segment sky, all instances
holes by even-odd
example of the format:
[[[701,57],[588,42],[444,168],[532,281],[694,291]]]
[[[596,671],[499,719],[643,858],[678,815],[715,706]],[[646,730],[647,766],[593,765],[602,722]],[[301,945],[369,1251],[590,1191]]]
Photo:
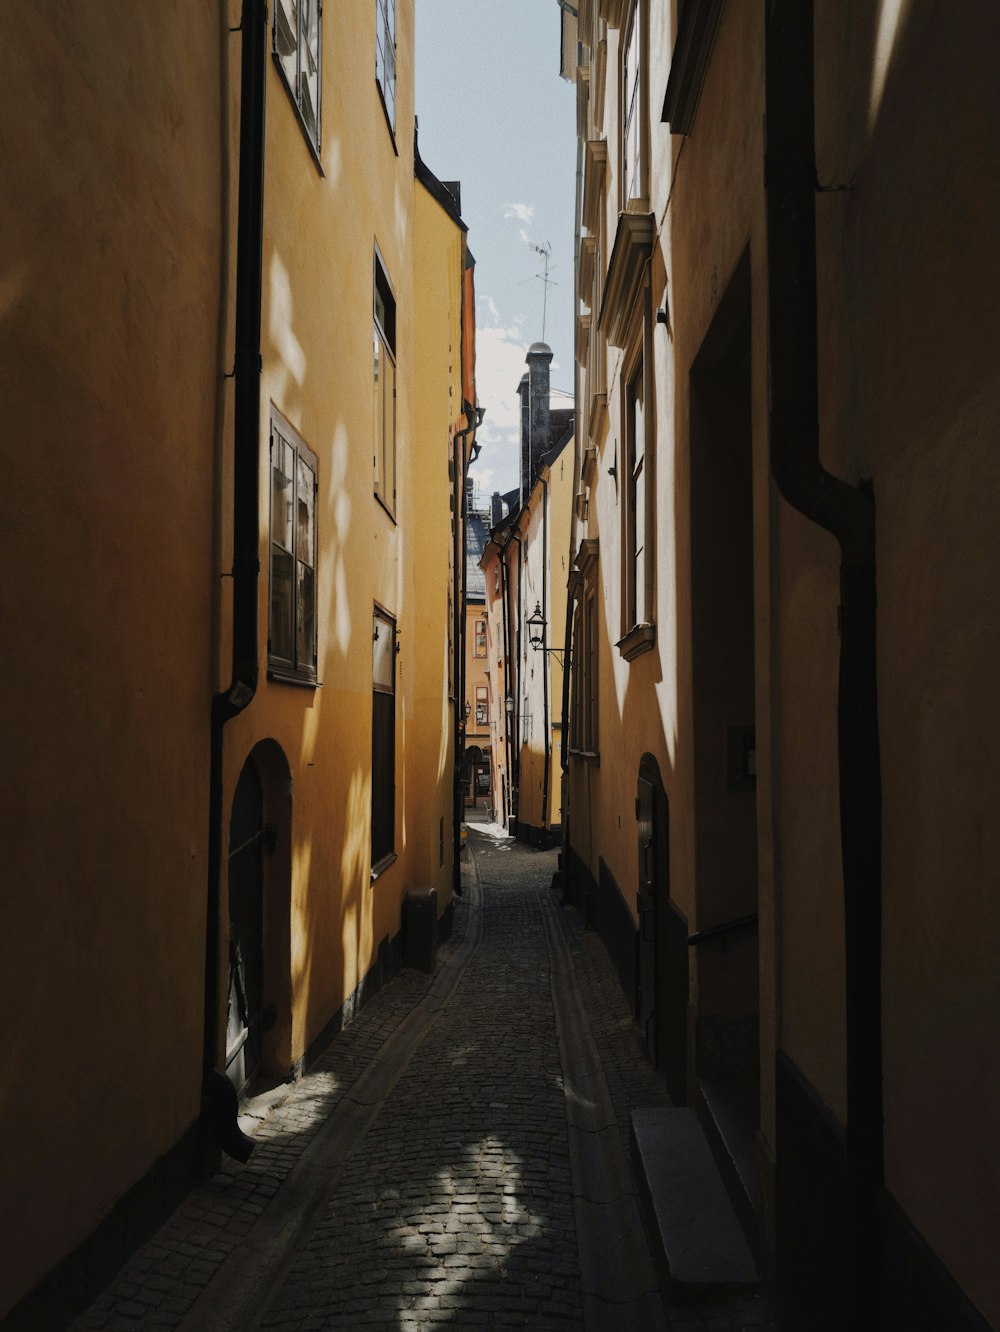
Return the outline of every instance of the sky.
[[[525,369],[527,346],[543,337],[543,259],[530,245],[551,246],[544,338],[555,353],[551,368],[552,406],[573,405],[573,251],[576,163],[575,86],[559,77],[560,12],[557,0],[416,0],[416,104],[421,158],[440,180],[460,180],[462,215],[469,228],[468,243],[476,261],[477,321],[477,391],[486,416],[476,436],[483,449],[471,472],[484,502],[494,490],[507,491],[518,485],[518,384]]]

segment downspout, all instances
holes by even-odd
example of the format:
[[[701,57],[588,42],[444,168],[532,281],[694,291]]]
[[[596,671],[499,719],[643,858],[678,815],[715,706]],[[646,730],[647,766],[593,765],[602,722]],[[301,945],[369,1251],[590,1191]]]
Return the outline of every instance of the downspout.
[[[223,727],[245,709],[255,695],[258,679],[259,502],[261,333],[266,47],[267,17],[265,0],[244,0],[242,14],[241,93],[237,230],[234,427],[232,676],[228,688],[212,697],[210,733],[210,785],[203,1053],[203,1112],[215,1141],[224,1152],[242,1162],[248,1161],[255,1143],[239,1129],[237,1090],[216,1063],[219,1018],[221,881],[223,832]]]
[[[456,700],[455,705],[455,749],[453,791],[453,864],[452,887],[454,895],[461,896],[461,828],[463,808],[462,769],[465,728],[464,705],[465,699],[465,547],[467,517],[465,451],[465,439],[476,431],[485,416],[485,409],[464,401],[463,413],[469,424],[453,436],[456,486],[456,521],[454,565],[455,590],[453,599]]]
[[[549,717],[550,708],[549,689],[549,652],[543,650],[542,658],[543,678],[543,717],[545,744],[543,770],[542,807],[542,833],[543,843],[549,829],[548,805],[550,778],[551,750],[551,739]],[[547,613],[548,608],[546,563],[548,559],[548,516],[549,486],[545,478],[539,474],[542,490],[543,547],[542,560],[542,608],[543,626],[548,624]],[[543,639],[543,649],[546,647]]]
[[[869,1327],[881,1283],[879,1203],[883,1179],[881,980],[881,790],[877,703],[875,517],[874,499],[867,485],[856,488],[823,469],[819,456],[817,281],[816,277],[813,5],[802,0],[768,0],[766,27],[766,182],[767,206],[771,469],[780,492],[793,507],[837,538],[841,549],[840,662],[838,709],[839,786],[845,930],[847,1101],[846,1137],[850,1240],[850,1328]]]

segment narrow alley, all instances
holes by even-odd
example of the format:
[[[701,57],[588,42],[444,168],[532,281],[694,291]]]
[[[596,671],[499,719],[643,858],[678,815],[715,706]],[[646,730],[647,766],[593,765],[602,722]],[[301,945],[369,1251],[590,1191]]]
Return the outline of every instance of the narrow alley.
[[[677,1332],[771,1328],[765,1300],[752,1292],[725,1304],[665,1307],[643,1232],[628,1158],[629,1114],[636,1107],[668,1104],[665,1089],[646,1058],[606,951],[552,888],[557,854],[530,849],[488,826],[470,829],[453,936],[440,952],[433,976],[407,968],[373,998],[299,1082],[259,1096],[242,1122],[258,1143],[246,1167],[229,1160],[187,1200],[75,1325],[75,1332],[164,1327],[221,1332],[225,1329],[417,1328],[432,1326],[667,1328]]]

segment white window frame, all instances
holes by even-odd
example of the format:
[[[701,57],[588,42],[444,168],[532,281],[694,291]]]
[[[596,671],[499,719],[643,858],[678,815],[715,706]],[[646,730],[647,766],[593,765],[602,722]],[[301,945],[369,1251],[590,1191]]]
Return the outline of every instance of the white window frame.
[[[310,685],[316,685],[318,653],[318,462],[316,456],[278,409],[272,406],[270,428],[268,654],[268,675],[270,679]],[[275,597],[280,575],[276,573],[276,564],[284,565],[291,560],[291,606],[290,651],[284,655],[276,644],[277,634]],[[283,445],[292,452],[291,475],[280,473],[287,485],[277,484],[275,449]],[[299,509],[303,503],[311,529],[309,550],[302,549]],[[280,525],[276,523],[276,491],[291,491],[286,503],[289,511]],[[303,586],[308,587],[311,578],[311,609],[303,596]],[[311,611],[312,632],[303,638],[302,631]],[[311,483],[311,495],[302,496],[302,487]]]
[[[628,661],[655,643],[655,414],[651,294],[647,277],[640,290],[629,343],[632,349],[623,363],[621,382],[621,639],[617,646]],[[637,389],[642,398],[641,427],[637,435],[634,403]],[[641,495],[641,514],[637,502],[637,493]]]
[[[376,24],[375,78],[390,130],[395,135],[396,95],[396,0],[375,0]]]
[[[635,0],[627,23],[621,30],[619,73],[620,100],[619,105],[619,155],[620,211],[648,211],[648,184],[649,138],[648,119],[648,0]]]
[[[274,12],[272,27],[272,54],[287,92],[291,99],[308,142],[318,161],[321,145],[322,103],[322,22],[323,0],[273,0]]]
[[[373,448],[374,494],[390,515],[395,518],[396,505],[396,301],[386,269],[376,247],[374,263],[373,302]]]

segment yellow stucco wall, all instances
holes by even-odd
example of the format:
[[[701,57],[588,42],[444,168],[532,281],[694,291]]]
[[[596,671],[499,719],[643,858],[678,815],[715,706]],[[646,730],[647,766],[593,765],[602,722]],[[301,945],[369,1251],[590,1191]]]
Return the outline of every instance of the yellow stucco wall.
[[[111,7],[62,4],[57,24],[47,6],[28,7],[0,48],[3,96],[0,136],[5,182],[0,203],[0,322],[5,388],[4,471],[0,523],[16,572],[3,581],[6,831],[2,983],[9,1022],[0,1077],[2,1162],[0,1313],[95,1226],[109,1206],[197,1117],[199,1105],[207,823],[214,443],[222,202],[219,114],[220,61],[227,41],[218,7],[187,3],[168,14],[153,6],[132,14],[126,31]]]
[[[934,7],[906,4],[846,16],[824,3],[818,36],[830,58],[819,73],[817,145],[820,179],[851,179],[855,188],[822,223],[828,247],[821,298],[855,330],[851,357],[831,339],[822,344],[831,429],[844,440],[844,469],[873,477],[877,509],[879,718],[883,779],[883,1020],[887,1187],[993,1326],[1000,1325],[1000,1224],[995,1205],[1000,1183],[994,1131],[1000,1112],[1000,1073],[991,1054],[1000,1017],[1000,858],[995,811],[1000,772],[995,664],[1000,646],[996,607],[1000,478],[995,429],[1000,409],[997,308],[1000,262],[990,223],[1000,199],[991,135],[980,108],[996,92],[992,52],[1000,35],[1000,18],[993,6],[974,4],[957,25]],[[937,115],[926,97],[926,70],[949,91],[947,116]],[[852,79],[852,115],[836,114],[843,78]]]
[[[455,687],[450,688],[454,626],[448,622],[453,609],[453,516],[448,478],[455,448],[454,433],[464,426],[461,359],[464,273],[466,258],[465,233],[419,182],[415,194],[415,255],[414,290],[417,336],[414,351],[416,464],[413,473],[413,507],[409,516],[415,608],[416,684],[413,703],[414,726],[408,754],[407,844],[412,854],[409,871],[414,886],[436,887],[439,914],[450,900],[453,856],[452,801],[455,737]],[[438,852],[443,839],[443,862]]]
[[[817,195],[821,458],[826,468],[854,483],[871,478],[877,515],[879,717],[883,792],[883,1012],[885,1114],[886,1184],[916,1228],[991,1322],[1000,1321],[1000,1292],[993,1255],[1000,1241],[991,1204],[1000,1188],[992,1142],[1000,1091],[989,1035],[1000,1017],[1000,983],[993,960],[1000,931],[993,805],[1000,775],[993,743],[998,711],[990,664],[997,656],[995,602],[997,458],[990,441],[998,409],[996,298],[1000,266],[989,228],[998,189],[983,106],[996,83],[988,51],[1000,24],[994,7],[976,4],[960,23],[933,8],[904,2],[853,6],[817,0],[815,36],[818,180],[845,189]],[[657,111],[676,37],[674,8],[650,4],[649,142],[656,241],[650,270],[653,304],[667,319],[655,327],[656,648],[627,665],[613,646],[620,633],[620,485],[607,471],[622,458],[621,354],[612,348],[607,359],[607,419],[592,435],[598,456],[577,537],[600,537],[600,762],[570,765],[572,847],[596,875],[598,855],[606,860],[634,913],[636,828],[616,784],[633,780],[643,750],[655,754],[670,799],[671,894],[696,928],[703,849],[698,843],[696,699],[702,683],[692,643],[699,579],[693,366],[742,258],[750,296],[749,411],[756,750],[756,888],[760,915],[761,1121],[765,1141],[774,1148],[774,1059],[779,1044],[841,1124],[845,1119],[844,942],[837,763],[838,551],[835,542],[778,498],[769,473],[763,100],[764,12],[754,5],[725,6],[690,136],[672,136]],[[604,116],[587,125],[587,137],[608,141],[604,234],[613,239],[617,222],[619,29],[608,27]],[[705,1000],[705,964],[698,958],[692,976],[692,1002]],[[925,94],[930,73],[947,94],[947,115]]]
[[[283,412],[318,458],[318,674],[321,690],[263,680],[253,704],[226,731],[226,810],[244,759],[264,736],[275,739],[287,759],[294,788],[291,891],[291,1063],[298,1060],[373,964],[380,941],[398,935],[402,896],[411,886],[437,886],[440,910],[446,905],[450,850],[439,864],[440,818],[449,823],[450,711],[444,696],[450,543],[447,525],[449,432],[462,410],[459,353],[464,240],[462,232],[413,178],[413,4],[397,7],[397,134],[391,136],[367,56],[374,50],[374,6],[339,11],[324,40],[321,175],[275,66],[269,61],[262,400]],[[395,862],[371,882],[372,621],[375,602],[396,617],[399,647],[396,663]],[[396,509],[392,516],[373,494],[372,302],[376,245],[396,300]],[[267,570],[268,473],[266,444],[261,465],[261,561]],[[260,582],[260,623],[267,623],[267,576]]]
[[[6,113],[0,120],[7,186],[0,204],[0,328],[7,371],[7,472],[2,527],[23,561],[2,595],[5,630],[19,651],[4,656],[8,762],[9,894],[4,911],[4,988],[13,1023],[0,1080],[4,1173],[0,1315],[68,1254],[198,1118],[202,1072],[211,695],[230,678],[232,538],[232,367],[240,57],[238,0],[120,16],[70,0],[56,24],[32,8],[0,52]],[[260,458],[260,684],[254,700],[224,731],[223,865],[234,787],[252,749],[292,815],[265,873],[265,1005],[278,994],[282,1011],[265,1044],[272,1071],[290,1071],[371,967],[381,940],[398,935],[405,889],[435,886],[441,911],[450,898],[453,704],[447,698],[451,553],[449,462],[471,364],[464,231],[413,178],[413,0],[397,5],[397,136],[393,143],[373,77],[375,6],[345,6],[324,16],[321,169],[317,166],[267,46]],[[269,413],[273,403],[318,457],[318,682],[315,690],[266,680],[270,496]],[[395,864],[370,881],[373,602],[397,615]],[[376,244],[397,297],[397,501],[394,519],[373,498],[372,286]],[[228,904],[223,870],[219,950],[220,1058],[226,1009]]]

